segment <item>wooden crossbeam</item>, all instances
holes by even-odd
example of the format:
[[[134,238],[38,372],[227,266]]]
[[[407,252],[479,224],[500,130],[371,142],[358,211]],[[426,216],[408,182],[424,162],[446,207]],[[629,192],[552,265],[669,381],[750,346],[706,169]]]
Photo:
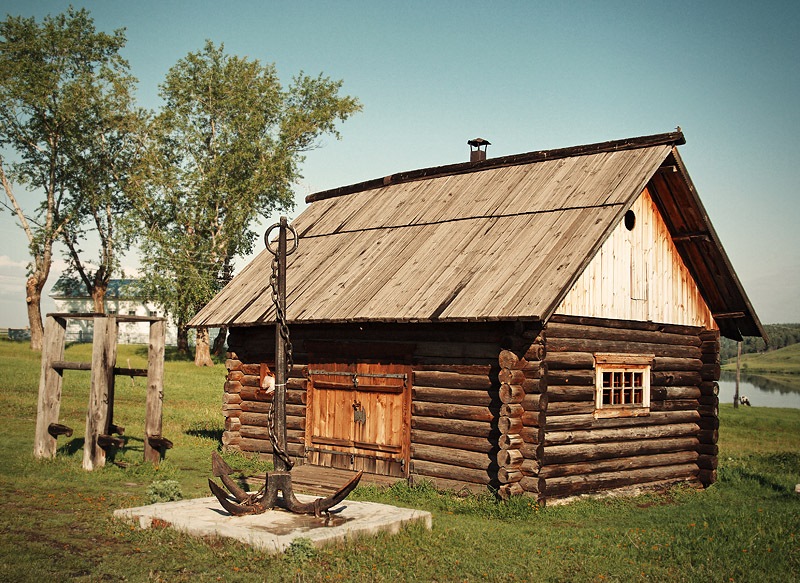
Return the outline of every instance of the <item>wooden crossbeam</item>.
[[[732,319],[743,318],[746,316],[745,312],[716,312],[711,315],[716,319]]]

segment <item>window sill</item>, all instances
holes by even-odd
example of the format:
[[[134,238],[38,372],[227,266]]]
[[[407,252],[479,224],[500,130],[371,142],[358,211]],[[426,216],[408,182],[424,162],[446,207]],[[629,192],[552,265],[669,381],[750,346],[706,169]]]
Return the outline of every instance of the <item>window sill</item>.
[[[650,407],[608,407],[601,409],[596,409],[593,416],[597,419],[606,418],[646,417],[650,415]]]

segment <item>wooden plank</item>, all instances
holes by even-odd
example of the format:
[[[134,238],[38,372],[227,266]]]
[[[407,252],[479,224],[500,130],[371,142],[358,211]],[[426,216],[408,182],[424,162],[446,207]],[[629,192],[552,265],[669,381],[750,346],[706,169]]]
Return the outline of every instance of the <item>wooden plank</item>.
[[[153,321],[150,326],[150,334],[148,352],[148,366],[146,403],[145,432],[147,437],[160,437],[162,433],[163,381],[165,342],[166,325],[164,321]],[[161,451],[151,446],[149,439],[145,439],[144,460],[158,464],[161,458]]]
[[[98,440],[100,436],[108,434],[108,425],[110,421],[109,406],[113,398],[114,368],[117,350],[117,319],[113,316],[95,318],[94,323],[92,362],[92,375],[89,402],[87,413],[83,460],[82,467],[88,471],[105,466],[106,454]]]
[[[35,435],[34,444],[34,457],[39,458],[51,458],[55,456],[57,443],[55,438],[48,431],[49,425],[58,423],[63,379],[62,375],[53,367],[53,363],[63,359],[64,352],[66,321],[50,313],[46,318],[44,339],[42,352]]]
[[[669,150],[667,145],[648,148],[600,153],[554,161],[544,160],[532,165],[499,168],[476,174],[438,177],[418,183],[388,186],[379,190],[315,204],[295,222],[301,228],[301,248],[292,257],[288,276],[290,320],[340,322],[351,320],[428,320],[434,317],[457,319],[533,317],[541,314],[571,281],[614,218],[620,214],[620,206],[639,193]],[[262,254],[254,263],[254,269],[246,269],[198,317],[196,323],[211,324],[217,321],[251,323],[273,317],[263,275],[270,259]],[[552,261],[561,249],[567,261]],[[607,218],[595,225],[598,213]],[[532,237],[539,245],[529,244]]]

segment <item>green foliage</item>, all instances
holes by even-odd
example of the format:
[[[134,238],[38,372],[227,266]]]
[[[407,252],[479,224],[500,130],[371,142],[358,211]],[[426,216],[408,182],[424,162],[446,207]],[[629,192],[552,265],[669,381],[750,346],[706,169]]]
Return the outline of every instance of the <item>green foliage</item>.
[[[311,539],[304,537],[298,537],[293,540],[285,551],[285,555],[293,562],[302,564],[313,558],[316,553],[316,549]]]
[[[68,246],[68,264],[80,277],[91,293],[95,287],[104,288],[117,264],[116,254],[128,241],[118,223],[128,208],[126,193],[132,172],[137,133],[142,125],[143,115],[133,111],[132,98],[135,80],[128,72],[128,65],[119,54],[126,42],[122,29],[109,34],[97,31],[87,10],[70,8],[63,14],[45,17],[39,24],[34,18],[8,16],[0,25],[0,177],[19,224],[26,234],[32,259],[27,293],[33,312],[29,312],[33,347],[41,344],[40,294],[49,276],[54,242],[60,239]],[[101,246],[98,268],[93,271],[86,266],[80,246],[90,228],[99,235]],[[31,208],[24,210],[11,182],[24,186],[28,192],[44,199]]]
[[[250,226],[257,217],[267,217],[274,211],[293,207],[292,184],[298,179],[304,151],[314,146],[319,136],[328,132],[337,136],[336,126],[361,108],[354,98],[338,95],[342,82],[299,75],[288,88],[282,87],[274,66],[225,53],[224,48],[209,41],[201,51],[190,53],[170,69],[160,91],[165,104],[151,126],[152,139],[149,154],[150,174],[138,208],[145,230],[142,248],[144,271],[144,293],[161,304],[182,326],[208,301],[230,277],[233,257],[250,252],[256,237]]]
[[[151,483],[147,490],[148,501],[150,504],[180,500],[183,498],[179,482],[175,480],[159,480]]]

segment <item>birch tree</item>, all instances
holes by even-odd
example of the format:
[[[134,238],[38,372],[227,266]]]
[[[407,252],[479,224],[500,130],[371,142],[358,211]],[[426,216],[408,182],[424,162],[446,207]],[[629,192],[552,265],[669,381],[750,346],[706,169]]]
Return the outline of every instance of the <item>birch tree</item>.
[[[75,173],[82,171],[73,154],[85,151],[86,123],[99,110],[101,101],[124,84],[131,82],[127,74],[127,63],[118,55],[126,40],[122,29],[109,34],[96,31],[88,11],[70,8],[65,14],[45,17],[40,24],[35,19],[10,16],[0,23],[0,178],[9,205],[26,237],[31,258],[26,285],[27,312],[31,331],[31,348],[41,350],[43,331],[40,303],[42,292],[50,274],[55,243],[71,231],[75,240],[84,207]]]

